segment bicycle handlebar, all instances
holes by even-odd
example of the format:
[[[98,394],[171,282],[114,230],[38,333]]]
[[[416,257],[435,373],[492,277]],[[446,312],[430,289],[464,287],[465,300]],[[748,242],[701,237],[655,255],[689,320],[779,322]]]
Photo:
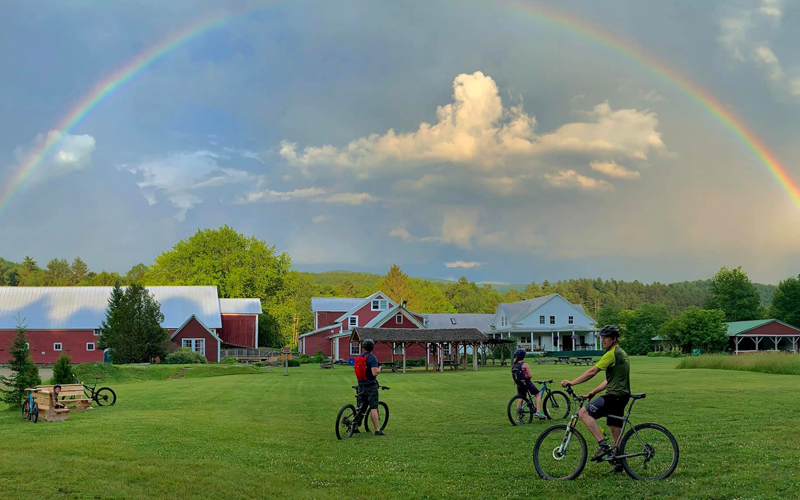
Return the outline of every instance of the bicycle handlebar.
[[[566,389],[569,395],[571,396],[577,401],[581,403],[587,400],[588,399],[578,395],[573,391],[572,386],[571,384],[567,384]]]

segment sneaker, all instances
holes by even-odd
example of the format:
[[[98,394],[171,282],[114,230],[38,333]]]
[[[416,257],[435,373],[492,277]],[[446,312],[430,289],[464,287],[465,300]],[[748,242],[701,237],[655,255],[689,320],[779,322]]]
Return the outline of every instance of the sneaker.
[[[375,435],[378,436],[383,436],[387,435],[380,430],[376,430],[378,431],[375,431]]]
[[[534,417],[540,420],[546,420],[547,418],[547,416],[545,414],[538,412],[534,414]]]
[[[598,462],[602,460],[602,458],[609,454],[612,451],[610,446],[607,444],[600,444],[597,450],[591,459],[594,462]]]
[[[612,467],[612,469],[611,470],[606,473],[608,474],[612,474],[619,473],[624,471],[621,461],[617,460],[611,460],[609,462]]]

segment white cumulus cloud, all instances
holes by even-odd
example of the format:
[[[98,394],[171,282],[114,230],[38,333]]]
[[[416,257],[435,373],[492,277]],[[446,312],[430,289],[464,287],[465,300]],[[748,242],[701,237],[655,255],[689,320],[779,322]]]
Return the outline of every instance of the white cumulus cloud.
[[[304,200],[315,203],[325,203],[339,205],[346,205],[357,206],[369,202],[377,201],[379,199],[367,193],[352,193],[346,192],[330,193],[328,189],[317,187],[311,187],[307,188],[301,188],[290,191],[277,191],[268,189],[253,191],[243,196],[239,196],[236,201],[239,204],[247,204],[263,202],[271,203],[274,202],[283,202]]]
[[[631,180],[640,178],[640,172],[631,170],[619,165],[615,162],[611,161],[612,162],[591,162],[590,166],[592,170],[599,172],[613,178]]]
[[[44,134],[38,134],[29,144],[17,147],[13,153],[17,164],[12,167],[12,171],[16,171],[33,161],[39,161],[38,165],[33,171],[28,179],[28,186],[36,185],[67,174],[85,169],[91,165],[91,157],[96,145],[95,139],[90,135],[81,135],[63,134],[57,130],[52,130]],[[52,145],[51,150],[40,160],[36,159],[48,145]]]
[[[609,191],[614,189],[614,186],[608,182],[603,180],[599,180],[582,175],[573,170],[569,169],[560,171],[554,174],[544,174],[544,177],[552,186],[560,188],[575,188],[588,191]]]
[[[461,268],[470,269],[480,267],[484,264],[482,263],[473,261],[469,262],[458,260],[460,261],[448,262],[444,263],[445,267],[450,268]]]

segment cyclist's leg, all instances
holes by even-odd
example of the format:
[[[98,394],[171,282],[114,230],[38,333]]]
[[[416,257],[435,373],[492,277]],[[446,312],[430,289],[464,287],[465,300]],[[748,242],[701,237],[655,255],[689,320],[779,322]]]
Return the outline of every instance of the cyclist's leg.
[[[527,392],[535,396],[536,414],[538,415],[542,415],[542,404],[541,393],[530,380],[526,380],[526,386]]]
[[[364,393],[366,408],[369,408],[370,414],[374,427],[376,433],[380,432],[380,427],[378,411],[378,405],[379,401],[378,392],[378,385],[377,382],[364,388]]]
[[[592,414],[585,406],[579,410],[578,415],[581,420],[586,426],[598,443],[602,441],[603,437],[596,420],[592,415]]]

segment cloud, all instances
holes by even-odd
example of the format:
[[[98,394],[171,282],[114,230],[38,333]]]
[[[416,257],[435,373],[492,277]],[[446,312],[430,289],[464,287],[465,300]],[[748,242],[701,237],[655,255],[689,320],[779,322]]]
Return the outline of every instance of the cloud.
[[[765,69],[767,78],[771,80],[781,80],[784,75],[782,68],[778,59],[769,47],[764,46],[760,46],[755,49],[755,60],[757,65]]]
[[[379,199],[367,193],[355,193],[343,192],[330,194],[328,190],[324,188],[314,187],[304,188],[289,191],[276,191],[268,189],[251,192],[244,196],[239,196],[236,200],[236,204],[247,204],[263,202],[269,203],[305,200],[315,203],[322,203],[357,206],[367,202],[373,202]]]
[[[419,239],[414,237],[404,228],[397,228],[390,231],[389,236],[392,237],[398,238],[404,241],[404,242],[419,241]]]
[[[330,215],[326,215],[322,214],[324,215],[320,215],[312,217],[312,222],[316,224],[329,221],[333,219]]]
[[[159,192],[178,210],[174,217],[179,221],[185,221],[186,212],[204,201],[201,191],[210,188],[218,188],[225,185],[259,181],[259,178],[244,171],[219,166],[218,161],[221,157],[213,152],[203,150],[192,152],[178,152],[132,165],[120,165],[119,169],[143,176],[137,185],[150,205],[157,204]]]
[[[650,102],[661,102],[665,99],[655,90],[651,90],[646,92],[643,90],[639,90],[639,97],[644,100]]]
[[[479,71],[472,74],[459,74],[453,82],[453,102],[437,108],[437,122],[433,124],[422,122],[415,132],[397,133],[391,129],[383,135],[376,133],[353,140],[341,149],[332,145],[307,146],[299,153],[295,142],[281,141],[279,154],[289,163],[304,169],[317,165],[328,168],[332,166],[359,170],[363,173],[444,163],[472,165],[487,171],[501,167],[510,161],[525,161],[544,154],[569,152],[611,158],[619,157],[646,159],[652,151],[665,151],[665,146],[656,128],[659,123],[654,112],[631,109],[613,110],[607,102],[596,106],[586,115],[591,121],[563,125],[550,134],[535,134],[536,119],[524,111],[522,105],[504,107],[496,84],[492,78]]]
[[[612,161],[610,162],[591,162],[590,166],[592,170],[599,172],[613,178],[631,180],[640,178],[640,172],[630,170]]]
[[[244,158],[251,159],[259,162],[265,165],[265,162],[258,153],[250,150],[230,147],[224,147],[223,149],[224,151],[237,154]]]
[[[571,170],[562,170],[555,174],[544,174],[545,180],[555,187],[562,188],[575,188],[587,191],[607,191],[614,190],[614,186],[606,181],[594,179],[580,174],[575,171]]]
[[[483,263],[477,262],[453,261],[455,262],[444,262],[445,267],[450,268],[461,268],[470,269],[480,267],[484,264]]]
[[[41,159],[39,165],[32,173],[27,182],[30,187],[67,174],[85,169],[91,165],[91,157],[96,145],[95,139],[90,135],[78,135],[66,134],[62,136],[60,131],[52,130],[45,134],[39,134],[27,145],[17,147],[14,152],[16,163],[11,170],[17,171],[30,161],[33,155],[38,155],[48,144],[58,141],[47,155]]]
[[[764,40],[770,36],[780,24],[782,14],[783,0],[762,0],[758,7],[737,10],[719,20],[720,32],[718,40],[725,50],[736,60],[743,63],[750,63],[763,69],[765,78],[773,82],[781,82],[784,77],[784,72],[779,59],[769,47]],[[785,85],[781,86],[785,91]]]
[[[800,96],[800,78],[794,78],[790,83],[790,91],[793,96]]]

